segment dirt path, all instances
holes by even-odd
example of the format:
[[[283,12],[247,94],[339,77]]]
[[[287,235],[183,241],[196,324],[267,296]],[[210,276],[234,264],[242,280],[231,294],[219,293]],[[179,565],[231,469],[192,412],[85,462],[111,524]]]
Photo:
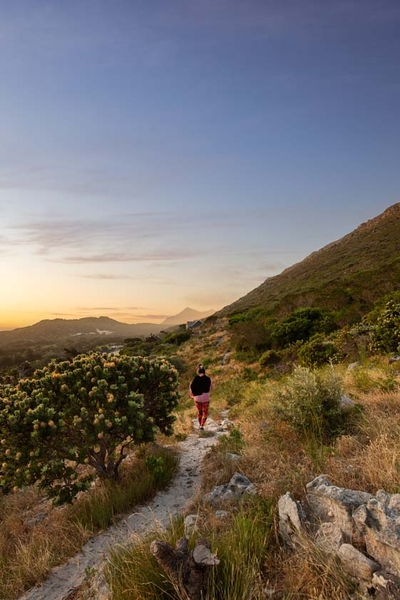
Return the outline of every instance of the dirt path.
[[[90,539],[83,547],[81,552],[64,564],[52,570],[47,580],[41,585],[31,589],[18,600],[69,600],[74,597],[74,593],[83,583],[88,572],[94,568],[98,572],[105,560],[111,547],[117,544],[127,544],[131,536],[142,535],[157,526],[166,527],[172,517],[183,512],[188,502],[194,494],[199,481],[200,469],[202,459],[224,431],[218,423],[209,418],[207,423],[206,430],[214,435],[207,437],[199,437],[197,432],[189,435],[187,439],[179,444],[182,453],[177,474],[169,488],[160,492],[147,504],[138,508],[137,512],[126,515],[116,526],[112,526],[103,533]],[[96,596],[99,599],[107,596],[99,589]]]

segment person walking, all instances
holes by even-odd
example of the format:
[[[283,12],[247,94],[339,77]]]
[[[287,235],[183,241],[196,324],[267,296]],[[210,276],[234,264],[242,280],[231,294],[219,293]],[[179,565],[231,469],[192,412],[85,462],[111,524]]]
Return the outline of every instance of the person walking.
[[[194,400],[197,411],[197,417],[200,430],[204,430],[204,426],[208,416],[208,411],[210,399],[210,392],[213,388],[211,378],[206,375],[205,368],[202,364],[198,365],[197,373],[191,382],[189,387],[190,391],[190,395]]]

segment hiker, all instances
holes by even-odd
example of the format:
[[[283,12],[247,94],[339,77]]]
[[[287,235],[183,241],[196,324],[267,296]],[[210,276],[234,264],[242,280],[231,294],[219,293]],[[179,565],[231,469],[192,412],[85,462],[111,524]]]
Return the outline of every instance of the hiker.
[[[212,389],[212,383],[210,377],[207,376],[205,372],[205,367],[200,363],[197,370],[197,373],[190,384],[190,395],[194,400],[197,411],[197,416],[200,430],[204,430],[204,426],[206,422],[208,414],[208,410],[210,399],[210,392]]]

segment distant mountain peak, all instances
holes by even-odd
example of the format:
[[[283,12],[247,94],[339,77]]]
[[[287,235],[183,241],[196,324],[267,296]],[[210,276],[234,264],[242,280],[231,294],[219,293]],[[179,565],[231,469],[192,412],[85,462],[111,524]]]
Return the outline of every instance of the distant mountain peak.
[[[212,309],[205,311],[200,311],[187,307],[177,314],[166,318],[162,323],[162,325],[177,325],[185,323],[189,321],[200,320],[205,318],[213,314],[216,311]]]

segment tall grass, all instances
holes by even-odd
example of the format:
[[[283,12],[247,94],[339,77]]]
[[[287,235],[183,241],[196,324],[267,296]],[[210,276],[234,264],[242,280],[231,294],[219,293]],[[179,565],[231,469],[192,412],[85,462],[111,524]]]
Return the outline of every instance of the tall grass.
[[[237,514],[233,515],[225,530],[221,532],[210,532],[213,551],[217,552],[220,562],[218,566],[212,570],[206,596],[207,600],[241,600],[245,598],[249,600],[257,600],[265,597],[261,573],[264,568],[264,562],[269,550],[269,545],[273,531],[273,502],[257,497],[251,503],[242,505]]]
[[[133,460],[121,468],[121,481],[100,483],[87,493],[81,496],[72,506],[56,509],[33,488],[2,498],[0,502],[0,599],[5,600],[13,600],[23,593],[23,591],[45,579],[51,569],[73,556],[88,539],[97,532],[113,523],[117,516],[137,504],[149,499],[160,489],[168,485],[176,470],[178,457],[170,451],[159,447],[151,447],[151,456],[155,457],[155,462],[146,461],[147,453],[139,460]]]
[[[112,593],[112,600],[170,600],[179,598],[178,593],[173,584],[164,572],[150,551],[150,544],[154,539],[165,540],[174,546],[179,538],[183,536],[183,519],[177,519],[171,523],[167,532],[156,526],[153,531],[141,537],[133,538],[130,547],[116,546],[111,553],[108,562],[105,572],[107,581]]]
[[[262,589],[260,574],[271,536],[273,524],[273,508],[271,503],[259,497],[240,509],[228,522],[218,528],[205,527],[193,535],[190,540],[191,548],[199,536],[209,538],[213,553],[217,553],[220,564],[211,570],[205,600],[260,600],[264,597]],[[187,600],[186,596],[175,587],[150,553],[150,543],[154,538],[166,540],[174,546],[183,533],[182,521],[175,521],[166,532],[154,532],[144,538],[135,540],[129,548],[114,549],[107,568],[107,579],[112,592],[112,600]]]

